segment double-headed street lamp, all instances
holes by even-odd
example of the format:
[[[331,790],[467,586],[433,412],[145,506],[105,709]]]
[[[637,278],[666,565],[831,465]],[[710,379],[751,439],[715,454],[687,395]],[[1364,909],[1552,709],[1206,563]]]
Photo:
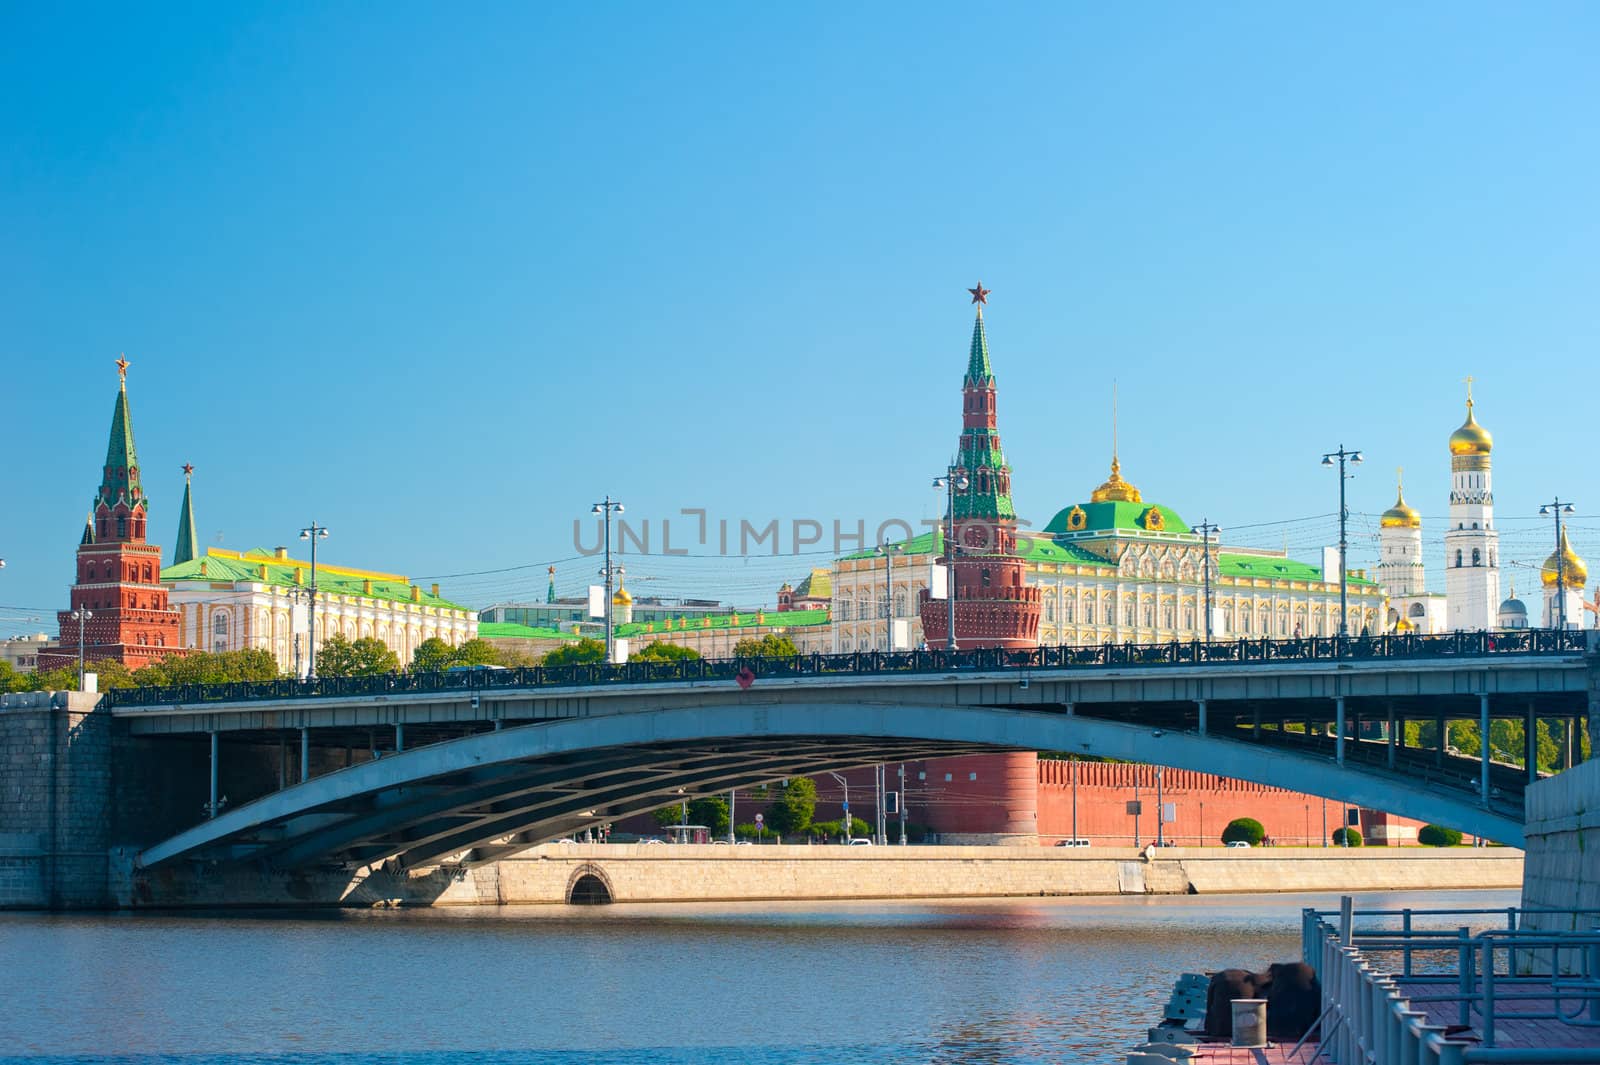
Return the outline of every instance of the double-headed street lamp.
[[[84,646],[86,622],[92,618],[92,611],[86,608],[79,608],[72,611],[70,616],[78,622],[79,633],[78,648],[78,680],[80,692],[84,690],[85,662]]]
[[[1210,577],[1211,561],[1211,547],[1212,537],[1220,532],[1219,528],[1207,520],[1203,520],[1192,528],[1201,534],[1203,542],[1203,599],[1204,609],[1203,630],[1208,643],[1212,638],[1212,597]]]
[[[1347,525],[1348,513],[1345,482],[1354,475],[1346,473],[1346,465],[1356,466],[1364,462],[1360,450],[1347,450],[1341,443],[1337,451],[1325,454],[1322,459],[1322,466],[1333,467],[1336,459],[1340,480],[1339,551],[1340,620],[1338,634],[1341,639],[1349,637],[1348,617],[1347,544]]]
[[[1555,526],[1555,543],[1557,606],[1558,629],[1565,631],[1567,627],[1565,590],[1566,580],[1565,551],[1563,550],[1562,533],[1562,515],[1574,513],[1572,503],[1561,501],[1557,495],[1551,503],[1539,506],[1540,515],[1553,515]]]
[[[308,638],[309,650],[307,679],[314,679],[316,675],[316,653],[317,645],[315,623],[316,571],[316,554],[318,541],[328,537],[329,530],[313,521],[310,526],[300,530],[300,539],[309,541],[311,550],[310,559],[310,584],[308,590]]]
[[[620,502],[614,501],[607,495],[603,500],[592,505],[591,513],[604,516],[604,567],[601,572],[604,579],[605,661],[609,663],[615,662],[615,645],[612,614],[613,580],[616,573],[611,561],[611,513],[622,514],[625,506]]]
[[[954,565],[955,555],[958,549],[953,518],[955,491],[966,491],[970,482],[957,466],[951,465],[944,476],[935,478],[931,485],[936,489],[945,488],[947,495],[946,525],[944,530],[945,544],[946,593],[948,605],[947,650],[955,651],[957,647],[955,631],[956,615],[956,585]]]

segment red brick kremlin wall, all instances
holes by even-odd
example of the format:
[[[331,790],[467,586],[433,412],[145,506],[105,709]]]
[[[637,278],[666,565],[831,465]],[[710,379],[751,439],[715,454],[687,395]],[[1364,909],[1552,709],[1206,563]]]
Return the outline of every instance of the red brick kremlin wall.
[[[1322,845],[1324,812],[1328,835],[1344,823],[1346,806],[1334,801],[1209,774],[1168,768],[1161,771],[1162,801],[1175,805],[1176,820],[1163,827],[1164,838],[1182,846],[1219,845],[1222,830],[1234,818],[1249,817],[1261,822],[1269,839],[1284,846]],[[1038,764],[1038,830],[1041,842],[1047,846],[1072,834],[1074,765],[1077,773],[1077,835],[1103,845],[1130,845],[1134,838],[1134,818],[1126,813],[1126,804],[1137,795],[1143,805],[1138,827],[1140,845],[1157,838],[1157,767],[1145,765],[1040,760]],[[1362,836],[1369,845],[1377,845],[1400,829],[1398,842],[1415,842],[1415,830],[1421,823],[1371,811],[1360,811]]]

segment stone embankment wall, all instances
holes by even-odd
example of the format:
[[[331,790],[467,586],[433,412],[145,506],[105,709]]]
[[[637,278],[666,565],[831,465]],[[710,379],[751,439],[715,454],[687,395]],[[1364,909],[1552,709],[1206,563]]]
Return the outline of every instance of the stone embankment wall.
[[[1149,861],[1131,847],[1071,852],[1027,846],[877,848],[825,846],[546,845],[513,859],[453,875],[436,872],[409,877],[378,870],[353,878],[333,873],[260,875],[251,870],[177,869],[138,875],[119,862],[119,900],[137,907],[255,905],[437,905],[558,904],[567,902],[581,879],[592,876],[615,902],[672,902],[950,898],[1303,891],[1428,890],[1515,887],[1521,883],[1522,852],[1499,848],[1440,851],[1239,851],[1170,849]]]
[[[109,797],[112,768],[110,714],[94,709],[100,697],[78,693],[23,693],[0,696],[0,907],[91,908],[108,904],[107,872],[111,830]]]
[[[1526,800],[1526,874],[1523,887],[1523,907],[1530,909],[1600,909],[1600,761],[1588,761],[1529,787]],[[1600,913],[1586,917],[1572,914],[1527,917],[1525,926],[1549,930],[1600,927]]]

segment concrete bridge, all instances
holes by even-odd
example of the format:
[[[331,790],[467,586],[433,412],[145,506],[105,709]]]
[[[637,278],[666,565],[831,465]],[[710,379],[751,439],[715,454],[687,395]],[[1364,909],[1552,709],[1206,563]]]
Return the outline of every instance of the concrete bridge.
[[[1123,759],[1212,772],[1449,825],[1510,844],[1522,843],[1523,791],[1533,771],[1402,743],[1407,721],[1475,720],[1486,737],[1493,719],[1560,719],[1571,731],[1600,696],[1600,661],[1584,633],[1536,632],[1049,649],[1026,651],[927,652],[485,671],[111,693],[110,712],[137,755],[168,766],[163,785],[196,823],[142,849],[136,863],[147,870],[186,860],[247,862],[278,870],[391,862],[391,869],[482,864],[544,841],[677,800],[829,769],[982,751],[1032,749]]]

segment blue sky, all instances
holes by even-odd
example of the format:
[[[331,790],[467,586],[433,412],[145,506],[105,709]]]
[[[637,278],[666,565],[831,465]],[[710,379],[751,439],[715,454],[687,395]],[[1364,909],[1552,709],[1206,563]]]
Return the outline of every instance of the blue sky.
[[[385,5],[243,5],[0,7],[0,341],[9,505],[0,510],[0,625],[11,631],[65,603],[75,542],[103,457],[119,351],[132,361],[129,386],[156,541],[171,549],[185,461],[193,462],[202,541],[236,549],[285,543],[313,518],[334,528],[325,559],[432,579],[472,604],[543,594],[544,564],[556,560],[563,592],[590,582],[595,564],[575,558],[572,522],[608,491],[654,525],[687,507],[750,523],[934,517],[941,502],[928,484],[954,448],[971,314],[964,289],[983,279],[1005,444],[1020,512],[1041,524],[1104,478],[1113,380],[1120,384],[1123,471],[1151,498],[1223,525],[1227,538],[1310,556],[1333,536],[1337,484],[1317,459],[1342,441],[1370,457],[1351,487],[1360,565],[1398,464],[1437,541],[1449,492],[1445,438],[1462,419],[1463,375],[1474,374],[1481,421],[1496,434],[1495,475],[1506,562],[1538,562],[1549,548],[1536,506],[1556,492],[1578,500],[1578,550],[1600,562],[1600,484],[1591,473],[1600,287],[1599,7],[1582,4],[1361,4],[1311,11],[1275,5],[765,5]],[[823,555],[769,557],[629,559],[640,592],[718,596],[757,605]]]

